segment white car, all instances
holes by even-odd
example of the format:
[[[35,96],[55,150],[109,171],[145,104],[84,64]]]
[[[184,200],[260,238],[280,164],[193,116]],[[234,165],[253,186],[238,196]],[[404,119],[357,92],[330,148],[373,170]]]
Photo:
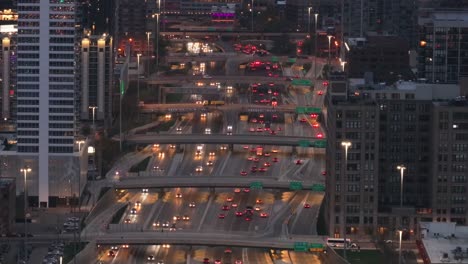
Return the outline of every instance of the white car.
[[[201,166],[197,166],[195,170],[197,172],[202,172],[203,171],[203,167]]]
[[[203,78],[208,79],[212,78],[210,75],[206,74],[205,75],[204,73]]]
[[[205,134],[211,134],[211,129],[210,128],[206,128],[205,130]]]

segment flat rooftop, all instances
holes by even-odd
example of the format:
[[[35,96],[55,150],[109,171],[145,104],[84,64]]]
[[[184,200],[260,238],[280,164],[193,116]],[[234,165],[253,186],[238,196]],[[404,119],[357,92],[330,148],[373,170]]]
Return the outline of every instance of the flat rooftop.
[[[458,226],[454,223],[430,222],[421,222],[421,229],[424,236],[422,240],[424,246],[427,254],[430,260],[431,264],[446,263],[468,263],[468,226]]]

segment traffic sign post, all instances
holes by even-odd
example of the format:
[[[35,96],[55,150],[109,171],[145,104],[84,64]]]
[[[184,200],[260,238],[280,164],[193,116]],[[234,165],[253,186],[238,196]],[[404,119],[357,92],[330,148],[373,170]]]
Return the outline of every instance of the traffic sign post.
[[[301,147],[308,147],[310,146],[310,142],[307,140],[300,140],[299,142],[298,140],[298,145]]]
[[[327,143],[326,140],[317,140],[319,141],[315,141],[313,145],[314,147],[319,148],[326,148]]]
[[[313,114],[311,113],[320,114],[321,112],[321,108],[315,107],[296,107],[296,113],[299,114]]]
[[[302,190],[303,188],[302,182],[290,182],[290,187],[289,185],[290,190]]]
[[[292,85],[301,86],[311,86],[313,85],[311,81],[306,79],[295,79],[292,81]]]
[[[255,190],[260,190],[264,187],[263,186],[262,182],[251,182],[250,185],[250,189]]]
[[[324,245],[320,243],[310,243],[309,246],[309,250],[312,252],[323,252],[324,248]]]

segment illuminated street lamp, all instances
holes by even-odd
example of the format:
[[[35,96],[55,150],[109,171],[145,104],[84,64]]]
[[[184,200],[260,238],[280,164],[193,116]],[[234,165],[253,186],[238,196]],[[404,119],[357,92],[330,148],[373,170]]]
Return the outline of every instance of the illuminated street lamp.
[[[28,216],[27,211],[28,206],[27,195],[27,173],[31,172],[32,171],[31,168],[27,167],[25,167],[20,169],[20,172],[22,172],[24,176],[24,230],[25,234],[24,235],[24,254],[25,262],[27,259],[27,220]]]
[[[396,169],[400,171],[400,209],[402,208],[403,202],[403,186],[404,172],[406,169],[407,168],[403,165],[398,165]]]
[[[317,36],[318,38],[317,31],[317,27],[318,13],[316,13],[314,14],[315,18],[315,23],[314,40],[315,43],[314,48],[314,76],[316,79],[317,75],[316,73],[317,67]]]
[[[151,58],[150,53],[150,47],[149,49],[150,43],[150,35],[153,33],[151,32],[146,32],[147,38],[147,58],[148,62],[147,65],[148,77],[150,73],[150,56]]]
[[[139,53],[137,55],[137,107],[140,101],[140,58],[142,55],[143,54]]]
[[[78,144],[78,149],[80,153],[81,150],[81,145],[85,143],[85,141],[83,140],[79,140],[75,142]]]
[[[402,257],[401,259],[402,253],[401,255],[402,247],[402,230],[400,230],[398,231],[399,235],[399,258],[398,263],[401,264],[402,262]]]
[[[89,106],[89,109],[92,109],[92,121],[93,129],[95,129],[95,110],[99,107],[95,106]]]
[[[308,7],[308,18],[307,31],[309,35],[309,37],[311,36],[310,27],[310,23],[311,13],[312,7]]]
[[[343,183],[343,188],[346,192],[346,184],[347,176],[346,174],[347,170],[348,154],[348,150],[351,146],[352,145],[350,141],[343,141],[342,143],[341,141],[341,146],[344,147],[345,153],[345,169],[343,175],[343,179],[344,185]],[[344,228],[343,236],[344,240],[344,248],[343,253],[343,257],[347,262],[347,257],[346,253],[347,243],[346,237],[347,229],[346,212],[346,208],[343,208]]]
[[[328,41],[328,65],[330,68],[331,54],[331,38],[334,36],[330,35],[327,35]]]
[[[156,23],[157,21],[156,28],[156,72],[158,72],[159,66],[159,18],[160,14],[158,13],[157,13],[153,15],[153,18],[156,17]]]

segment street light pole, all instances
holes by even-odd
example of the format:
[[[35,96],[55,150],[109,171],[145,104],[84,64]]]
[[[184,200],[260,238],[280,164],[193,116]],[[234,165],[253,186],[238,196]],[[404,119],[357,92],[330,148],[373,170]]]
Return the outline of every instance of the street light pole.
[[[27,200],[27,173],[32,171],[31,168],[27,167],[25,167],[20,169],[20,172],[22,172],[24,176],[24,260],[27,261],[27,216],[28,201]]]
[[[334,36],[330,35],[327,35],[328,41],[328,66],[330,69],[331,57],[331,38]]]
[[[314,74],[315,80],[317,77],[317,44],[317,27],[318,13],[316,13],[314,14],[315,18],[315,23],[314,40],[315,44],[314,47]]]
[[[79,148],[79,153],[81,150],[81,145],[85,143],[85,141],[83,140],[79,140],[75,142],[77,143]]]
[[[401,255],[402,247],[402,230],[397,231],[399,232],[399,258],[398,263],[401,264],[402,262],[402,257],[401,259],[402,253]]]
[[[251,32],[255,31],[254,30],[254,17],[253,19],[254,15],[254,0],[252,0],[251,13]]]
[[[140,58],[142,55],[143,54],[139,53],[137,55],[137,106],[139,105],[140,99]]]
[[[150,56],[151,58],[150,51],[150,35],[153,33],[149,32],[146,32],[147,38],[147,66],[148,78],[150,74]]]
[[[89,109],[92,109],[92,124],[94,131],[95,129],[95,110],[99,107],[97,106],[89,106]]]
[[[343,148],[344,146],[345,154],[345,166],[344,173],[342,174],[343,184],[344,182],[342,189],[343,187],[344,192],[346,192],[346,186],[347,176],[346,174],[347,170],[348,154],[348,150],[351,146],[352,145],[350,141],[344,141],[340,143]],[[344,245],[343,257],[347,262],[347,256],[346,252],[347,246],[347,241],[346,236],[347,230],[346,211],[346,207],[345,205],[343,209],[342,207],[343,213],[344,223],[344,233],[343,231]],[[342,196],[343,202],[343,204],[346,204],[346,198]]]
[[[309,35],[309,37],[311,37],[310,26],[311,11],[312,7],[308,7],[308,18],[307,31]]]
[[[160,14],[158,13],[155,14],[157,22],[156,29],[156,73],[158,72],[159,68],[159,18]]]
[[[400,209],[402,209],[403,201],[403,186],[404,172],[406,169],[407,168],[403,165],[398,165],[396,169],[400,171]]]

